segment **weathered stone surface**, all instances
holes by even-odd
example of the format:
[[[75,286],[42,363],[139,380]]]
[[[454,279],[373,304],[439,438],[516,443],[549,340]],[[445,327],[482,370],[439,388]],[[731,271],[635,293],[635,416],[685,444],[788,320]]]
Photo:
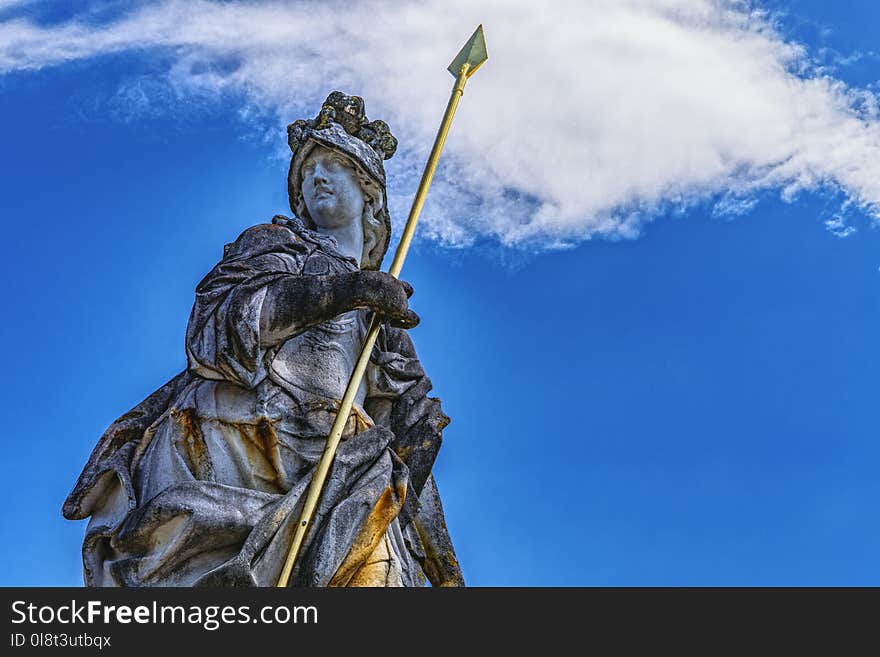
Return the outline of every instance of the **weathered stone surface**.
[[[412,287],[376,270],[388,245],[389,227],[381,159],[392,155],[396,142],[383,122],[367,122],[360,99],[333,92],[315,120],[293,124],[288,132],[293,154],[290,177],[291,205],[301,218],[276,216],[271,223],[254,226],[224,248],[223,258],[199,284],[186,335],[187,369],[107,428],[62,510],[67,519],[90,518],[83,546],[84,577],[87,585],[271,586],[279,575],[306,492],[373,311],[385,319],[291,583],[308,586],[398,586],[463,584],[431,471],[448,418],[443,414],[405,329],[416,325],[419,317],[407,307]]]

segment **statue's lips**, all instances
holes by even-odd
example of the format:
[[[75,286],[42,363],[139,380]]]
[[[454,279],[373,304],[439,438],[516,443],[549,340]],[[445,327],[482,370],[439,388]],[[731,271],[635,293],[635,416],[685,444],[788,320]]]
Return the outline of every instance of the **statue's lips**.
[[[326,198],[333,195],[334,192],[330,189],[325,187],[321,187],[316,189],[314,195],[316,199]]]

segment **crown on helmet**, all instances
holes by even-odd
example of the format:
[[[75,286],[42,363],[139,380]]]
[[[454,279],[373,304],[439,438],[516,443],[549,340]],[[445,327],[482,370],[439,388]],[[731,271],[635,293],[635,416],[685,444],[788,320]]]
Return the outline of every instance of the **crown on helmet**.
[[[287,126],[288,144],[295,159],[302,146],[312,139],[320,143],[343,150],[358,161],[364,168],[384,186],[386,180],[382,161],[393,157],[398,143],[386,123],[380,120],[369,121],[365,114],[363,99],[357,96],[350,96],[336,90],[329,94],[317,116],[313,119],[295,121]]]

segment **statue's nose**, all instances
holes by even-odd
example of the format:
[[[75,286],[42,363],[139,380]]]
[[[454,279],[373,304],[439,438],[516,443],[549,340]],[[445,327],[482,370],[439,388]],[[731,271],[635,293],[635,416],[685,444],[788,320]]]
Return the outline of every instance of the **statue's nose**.
[[[322,182],[326,183],[328,179],[327,174],[323,167],[321,165],[317,165],[314,170],[313,175],[313,180],[315,184]]]

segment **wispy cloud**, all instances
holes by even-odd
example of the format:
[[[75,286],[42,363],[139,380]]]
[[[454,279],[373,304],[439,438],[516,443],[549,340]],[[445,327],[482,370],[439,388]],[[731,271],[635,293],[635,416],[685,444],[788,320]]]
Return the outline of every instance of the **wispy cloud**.
[[[841,238],[845,238],[850,236],[856,232],[856,228],[846,223],[846,219],[840,215],[835,215],[824,222],[826,229],[834,235]]]
[[[164,80],[179,94],[242,94],[250,105],[282,123],[313,114],[326,92],[336,88],[366,97],[369,117],[386,119],[401,140],[399,155],[389,162],[393,209],[399,218],[414,187],[452,82],[444,68],[477,23],[484,22],[491,58],[471,83],[423,220],[426,233],[448,244],[467,244],[476,237],[491,236],[506,244],[564,245],[594,236],[631,237],[661,209],[721,198],[718,213],[748,213],[758,193],[777,190],[788,201],[805,191],[834,190],[850,207],[880,218],[880,110],[871,90],[851,88],[813,65],[805,48],[786,39],[770,17],[753,3],[731,0],[583,0],[551,3],[457,0],[277,3],[269,2],[228,3],[173,0],[143,7],[111,22],[96,24],[76,20],[46,26],[19,17],[0,22],[0,72],[35,69],[117,52],[161,50],[172,62]],[[151,87],[143,81],[129,89],[136,104]]]

